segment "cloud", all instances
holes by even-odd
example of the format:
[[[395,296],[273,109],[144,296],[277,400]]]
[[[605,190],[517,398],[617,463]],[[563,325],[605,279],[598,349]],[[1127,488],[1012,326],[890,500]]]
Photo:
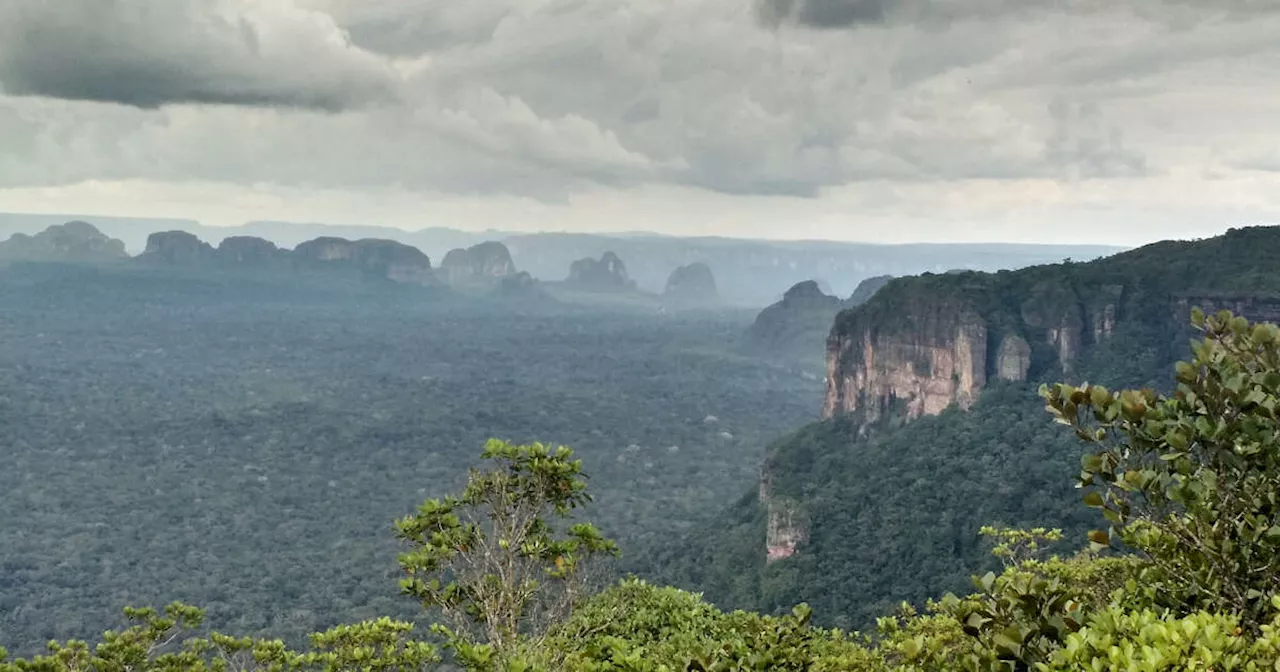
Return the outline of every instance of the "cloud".
[[[690,189],[732,196],[822,200],[853,185],[863,197],[898,199],[962,182],[1144,182],[1184,169],[1204,174],[1208,165],[1273,133],[1280,97],[1274,90],[1280,13],[1239,2],[1056,0],[698,0],[465,0],[0,0],[0,84],[9,95],[0,94],[0,189],[99,180],[233,184],[348,192],[389,188],[484,199],[514,194],[562,204],[589,190]]]
[[[793,23],[816,28],[838,28],[864,24],[872,24],[884,21],[892,0],[756,0],[756,11],[763,22],[770,25]]]
[[[0,5],[0,83],[8,94],[118,103],[147,109],[181,103],[282,106],[337,110],[356,108],[396,97],[396,71],[381,58],[353,46],[329,14],[304,10],[284,0],[8,0]]]

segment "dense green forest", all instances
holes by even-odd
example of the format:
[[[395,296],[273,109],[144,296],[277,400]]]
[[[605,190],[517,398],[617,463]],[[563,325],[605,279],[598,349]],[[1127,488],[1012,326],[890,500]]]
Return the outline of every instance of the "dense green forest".
[[[0,672],[64,672],[124,670],[143,672],[471,670],[477,672],[851,671],[864,672],[1179,670],[1237,670],[1251,672],[1280,669],[1280,369],[1280,326],[1253,323],[1224,311],[1210,317],[1196,310],[1191,319],[1204,333],[1189,361],[1176,364],[1173,394],[1059,383],[1038,388],[1047,412],[1084,446],[1076,483],[1086,491],[1078,506],[1100,511],[1110,525],[1088,532],[1088,548],[1072,556],[1046,556],[1046,546],[1065,539],[1060,529],[983,527],[1004,567],[973,577],[971,591],[928,600],[922,612],[905,603],[864,634],[814,627],[807,604],[779,616],[723,611],[690,593],[630,579],[594,593],[590,566],[619,549],[594,526],[572,516],[592,503],[580,461],[568,447],[490,440],[457,493],[429,499],[395,522],[401,593],[426,607],[430,626],[384,617],[340,625],[311,635],[309,644],[296,649],[280,639],[241,637],[204,629],[204,611],[185,604],[125,610],[131,626],[104,633],[100,641],[50,641],[46,654],[11,661],[0,647]]]
[[[334,623],[410,610],[387,581],[395,566],[389,523],[430,493],[454,487],[487,437],[551,441],[574,446],[599,497],[592,514],[603,530],[633,549],[671,540],[706,519],[753,481],[766,444],[817,415],[822,383],[789,368],[734,355],[731,346],[755,315],[747,311],[672,313],[453,298],[424,289],[337,279],[184,273],[168,269],[39,265],[0,268],[0,572],[0,634],[15,652],[31,652],[47,640],[103,630],[123,604],[183,599],[208,608],[210,622],[228,630],[295,637]]]
[[[864,629],[896,604],[963,588],[974,570],[996,566],[977,532],[984,525],[1060,527],[1074,540],[1100,521],[1099,515],[1077,506],[1071,483],[1062,477],[1077,470],[1082,447],[1045,416],[1037,385],[1058,380],[1169,390],[1169,367],[1190,354],[1187,298],[1236,306],[1272,322],[1280,316],[1280,274],[1273,261],[1280,256],[1280,229],[1247,227],[1204,241],[1164,242],[1090,263],[1066,263],[998,273],[929,274],[892,281],[863,306],[842,312],[834,332],[912,334],[919,328],[937,328],[930,317],[965,308],[984,319],[988,333],[1019,332],[1032,342],[1030,379],[1020,382],[992,381],[968,411],[953,406],[939,415],[906,422],[893,413],[869,425],[856,413],[811,425],[772,444],[763,467],[772,497],[795,509],[809,537],[794,556],[767,564],[765,554],[769,507],[752,487],[718,518],[644,558],[643,575],[704,593],[716,605],[782,614],[801,601],[814,608],[814,620],[825,625]],[[1036,314],[1068,316],[1061,323],[1082,331],[1081,352],[1065,369],[1057,352],[1027,321]],[[1104,300],[1113,303],[1111,334],[1094,339],[1090,324],[1072,321],[1072,310],[1086,315]]]

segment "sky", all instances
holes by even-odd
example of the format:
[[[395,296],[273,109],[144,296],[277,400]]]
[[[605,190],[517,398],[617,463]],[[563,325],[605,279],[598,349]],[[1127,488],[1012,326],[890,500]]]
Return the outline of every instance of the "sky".
[[[1273,0],[57,0],[4,0],[0,5],[0,211],[195,218],[215,226],[264,219],[423,228],[606,231],[885,242],[972,241],[1138,244],[1158,239],[1212,236],[1232,226],[1280,222],[1280,2]]]

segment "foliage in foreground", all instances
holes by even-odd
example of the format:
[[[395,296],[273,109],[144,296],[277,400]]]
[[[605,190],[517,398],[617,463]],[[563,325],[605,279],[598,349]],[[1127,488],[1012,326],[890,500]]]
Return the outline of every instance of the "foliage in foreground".
[[[613,551],[612,545],[588,527],[571,526],[564,537],[543,513],[563,516],[586,500],[579,467],[566,449],[491,443],[484,456],[499,461],[498,469],[474,473],[463,497],[428,503],[398,527],[413,549],[401,559],[410,576],[403,587],[427,606],[459,611],[480,626],[471,637],[435,626],[456,663],[474,671],[662,672],[680,670],[862,670],[868,672],[1178,670],[1280,671],[1280,596],[1277,592],[1276,490],[1280,480],[1280,428],[1275,424],[1280,382],[1280,331],[1273,325],[1253,326],[1226,313],[1194,321],[1206,334],[1192,362],[1178,365],[1178,387],[1172,395],[1062,385],[1042,391],[1052,413],[1098,449],[1084,458],[1081,479],[1087,505],[1103,508],[1114,527],[1091,535],[1092,548],[1073,558],[1040,558],[1045,544],[1061,537],[1057,530],[982,530],[997,541],[994,552],[1007,566],[975,579],[976,593],[930,602],[922,615],[905,604],[899,614],[881,619],[873,636],[812,627],[805,604],[783,617],[720,611],[693,594],[629,580],[582,603],[571,599],[569,617],[547,623],[531,621],[529,606],[547,598],[543,588],[570,577],[580,557]],[[312,651],[296,653],[277,641],[181,636],[200,625],[200,611],[174,604],[163,618],[150,611],[129,612],[138,624],[92,648],[82,642],[51,644],[49,656],[0,664],[0,672],[216,672],[309,670],[373,672],[426,669],[439,661],[436,645],[409,638],[413,625],[384,619],[314,634]],[[483,515],[465,523],[455,511],[472,506]]]

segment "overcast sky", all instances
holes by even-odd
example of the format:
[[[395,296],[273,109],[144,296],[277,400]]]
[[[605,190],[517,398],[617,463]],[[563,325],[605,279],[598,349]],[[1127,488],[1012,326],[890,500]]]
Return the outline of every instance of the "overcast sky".
[[[261,219],[477,229],[623,231],[880,241],[1014,241],[1139,243],[1162,238],[1212,235],[1237,225],[1280,221],[1280,3],[1275,0],[3,0],[0,4],[0,211],[187,217],[218,225]]]

